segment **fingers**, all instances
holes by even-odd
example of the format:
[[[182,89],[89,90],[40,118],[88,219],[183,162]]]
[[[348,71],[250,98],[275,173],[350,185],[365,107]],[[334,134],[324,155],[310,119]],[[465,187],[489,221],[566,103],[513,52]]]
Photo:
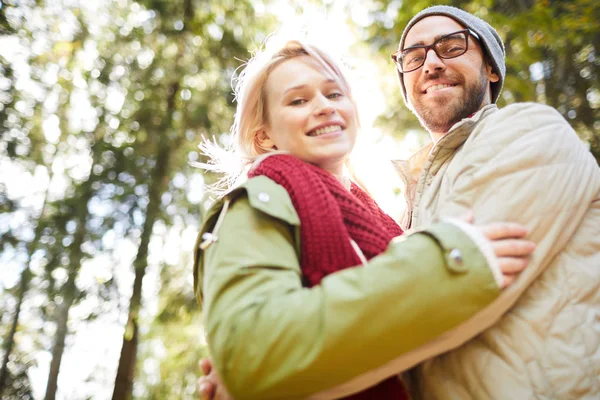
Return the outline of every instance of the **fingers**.
[[[204,376],[200,377],[197,381],[197,390],[200,395],[202,400],[209,400],[213,399],[215,391],[215,385],[209,375],[212,370],[212,360],[209,358],[204,358],[199,361],[199,366]]]
[[[497,257],[524,257],[530,255],[534,251],[536,246],[534,242],[522,239],[502,239],[492,241],[492,246]]]
[[[213,399],[215,388],[214,384],[210,380],[208,377],[204,376],[197,380],[197,390],[200,395],[202,400],[209,400]]]
[[[532,254],[536,247],[535,243],[522,238],[528,233],[524,226],[514,223],[492,223],[479,228],[482,232],[491,242],[495,254],[498,259],[499,264],[503,277],[503,282],[502,287],[505,288],[514,283],[518,276],[527,266],[529,262],[528,256]]]
[[[209,358],[204,358],[200,360],[199,365],[202,371],[205,376],[209,374],[211,372],[212,368],[212,360]]]
[[[507,256],[498,258],[499,265],[503,275],[503,282],[502,287],[505,288],[513,283],[516,279],[519,273],[523,271],[529,263],[529,260],[526,256],[532,252],[535,246],[532,242],[524,241],[523,240],[517,242],[525,242],[522,248],[518,248],[516,252],[522,254],[522,256],[513,257]]]
[[[514,283],[517,277],[517,275],[504,275],[504,278],[502,288],[505,288],[509,286]]]
[[[534,242],[523,239],[528,233],[527,228],[521,224],[509,222],[497,222],[477,227],[481,233],[490,240],[493,249],[498,261],[503,277],[502,287],[504,288],[511,285],[517,278],[519,273],[523,271],[527,266],[529,261],[528,256],[532,254],[536,246]]]
[[[506,257],[502,257],[498,259],[500,268],[503,275],[517,274],[523,271],[527,266],[529,262],[528,258]]]
[[[489,239],[494,240],[512,238],[521,238],[525,236],[528,232],[526,228],[522,225],[516,223],[506,222],[498,222],[489,224],[479,227],[480,231]]]

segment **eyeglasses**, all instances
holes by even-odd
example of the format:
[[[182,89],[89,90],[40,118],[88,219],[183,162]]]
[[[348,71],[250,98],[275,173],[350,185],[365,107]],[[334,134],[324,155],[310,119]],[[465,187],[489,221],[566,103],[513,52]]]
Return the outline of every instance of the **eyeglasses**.
[[[479,40],[478,34],[468,29],[463,30],[445,35],[439,38],[430,45],[416,46],[410,47],[393,53],[391,57],[397,68],[402,73],[406,73],[414,71],[419,68],[424,64],[428,52],[431,48],[440,59],[451,59],[464,54],[468,49],[468,38],[470,34]]]

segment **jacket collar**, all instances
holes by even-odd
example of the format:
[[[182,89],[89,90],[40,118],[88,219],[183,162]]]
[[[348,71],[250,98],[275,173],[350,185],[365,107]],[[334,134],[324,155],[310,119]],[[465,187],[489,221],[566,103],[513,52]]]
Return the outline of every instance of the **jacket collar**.
[[[498,110],[497,104],[490,104],[485,106],[473,115],[458,122],[441,138],[436,143],[430,142],[419,150],[406,160],[397,159],[392,161],[397,172],[408,189],[411,183],[416,183],[425,164],[434,150],[442,148],[454,151],[466,141],[473,128],[481,119]]]

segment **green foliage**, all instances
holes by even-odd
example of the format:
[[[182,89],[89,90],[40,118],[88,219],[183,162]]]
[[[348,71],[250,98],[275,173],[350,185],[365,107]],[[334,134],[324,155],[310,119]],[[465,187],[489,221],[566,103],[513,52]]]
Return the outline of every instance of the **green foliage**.
[[[597,55],[600,50],[600,3],[593,0],[577,0],[569,2],[542,0],[431,1],[427,0],[404,2],[394,1],[376,1],[371,16],[373,23],[360,28],[361,37],[385,59],[396,49],[404,27],[413,15],[422,9],[435,4],[446,4],[460,7],[483,18],[496,28],[506,44],[507,75],[499,106],[518,101],[534,101],[543,102],[557,108],[584,140],[588,142],[596,159],[600,161],[600,60]],[[416,120],[402,104],[401,95],[390,79],[386,79],[384,88],[395,87],[388,91],[390,108],[383,115],[379,122],[394,134],[401,136],[405,131],[416,127]],[[390,72],[393,67],[390,60],[386,68]]]
[[[9,363],[9,373],[7,381],[7,389],[3,394],[2,400],[33,400],[34,398],[29,378],[27,374],[29,369],[33,364],[30,362],[23,362],[20,358],[18,361]],[[26,355],[17,353],[17,357],[27,357]]]
[[[0,30],[22,47],[28,69],[14,59],[3,61],[0,68],[0,159],[26,174],[47,174],[28,195],[18,196],[0,190],[0,209],[3,219],[1,257],[15,252],[18,256],[13,268],[31,268],[33,279],[26,298],[46,298],[35,313],[26,301],[25,324],[29,320],[62,321],[44,342],[47,350],[62,354],[60,343],[67,334],[67,320],[74,327],[103,313],[124,314],[129,283],[122,283],[124,258],[119,247],[122,242],[137,247],[138,257],[128,272],[144,275],[148,264],[156,272],[167,266],[164,257],[153,256],[168,230],[175,225],[199,225],[200,198],[188,199],[192,184],[197,186],[201,172],[190,167],[189,162],[197,159],[196,147],[202,134],[208,137],[228,131],[233,118],[231,77],[236,68],[263,39],[273,20],[269,15],[255,15],[254,5],[248,1],[131,1],[85,3],[11,2],[0,11]],[[154,328],[154,315],[146,313],[142,328],[151,335],[141,334],[142,349],[151,349],[153,343],[164,341],[169,352],[187,352],[184,364],[162,359],[157,368],[165,372],[165,382],[192,382],[198,374],[197,363],[206,346],[193,347],[200,330],[198,311],[188,282],[186,291],[163,292],[166,296]],[[93,272],[85,264],[103,257],[113,262]],[[16,229],[5,229],[24,214],[29,218]],[[145,305],[139,296],[131,299],[131,311]],[[145,371],[136,386],[154,387],[152,383],[144,381]],[[189,257],[181,276],[191,276]],[[96,275],[96,284],[80,276]],[[102,303],[102,307],[91,309],[85,304]],[[5,291],[3,297],[17,296],[14,291]],[[34,333],[18,331],[17,338]],[[250,28],[244,23],[249,17],[254,22]],[[92,376],[85,381],[92,384],[97,377]],[[1,179],[0,188],[8,184]],[[81,398],[92,396],[81,392]],[[186,292],[187,298],[176,297]],[[35,333],[44,336],[46,330]]]
[[[147,383],[146,392],[143,398],[156,399],[172,398],[183,399],[193,399],[197,397],[195,393],[195,384],[199,375],[198,360],[208,355],[208,349],[202,336],[201,315],[192,290],[192,286],[188,276],[190,257],[186,256],[181,259],[179,264],[165,268],[161,272],[157,314],[146,337],[146,345],[142,347],[142,357],[144,361],[140,366],[140,381]],[[152,369],[143,368],[150,363],[154,363],[160,367]]]
[[[62,326],[65,336],[78,334],[67,329],[106,315],[114,315],[126,338],[140,337],[134,392],[135,398],[194,398],[194,385],[199,373],[197,362],[208,351],[201,334],[201,313],[191,290],[192,238],[202,211],[201,183],[213,179],[188,164],[199,159],[196,147],[202,135],[219,141],[233,121],[232,74],[274,28],[274,17],[261,10],[263,3],[251,1],[149,0],[138,1],[74,2],[13,1],[4,1],[0,10],[0,37],[21,50],[23,61],[0,50],[0,163],[19,174],[29,190],[16,192],[8,174],[0,176],[0,260],[9,263],[9,269],[30,277],[10,365],[9,398],[27,398],[32,393],[26,371],[36,364],[28,352],[51,351],[61,326],[54,327],[63,312],[69,314]],[[557,108],[589,144],[597,160],[600,156],[599,24],[599,4],[592,0],[558,1],[459,0],[442,2],[465,8],[492,22],[506,42],[508,75],[500,105],[516,101],[543,101]],[[402,1],[375,0],[366,23],[356,28],[369,49],[365,54],[386,71],[383,83],[390,106],[378,121],[385,130],[399,137],[409,130],[421,130],[415,118],[405,109],[389,54],[394,51],[404,25],[419,10],[434,3],[430,0]],[[3,341],[8,331],[18,289],[0,285]],[[76,398],[101,397],[86,385],[111,386],[114,373],[108,378],[91,374],[79,387]],[[118,360],[94,360],[100,369],[114,371]],[[130,289],[135,273],[144,284],[143,293]],[[73,387],[61,387],[58,392],[71,393],[79,382],[71,382]],[[135,326],[140,326],[139,336],[132,333]],[[300,11],[305,3],[293,2]]]

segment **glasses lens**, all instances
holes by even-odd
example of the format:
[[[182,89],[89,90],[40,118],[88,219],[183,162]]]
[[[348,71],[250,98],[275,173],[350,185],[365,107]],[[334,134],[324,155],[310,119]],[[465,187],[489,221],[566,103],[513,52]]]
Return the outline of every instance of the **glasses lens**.
[[[436,43],[435,46],[436,53],[442,58],[453,58],[462,55],[467,49],[467,36],[463,33],[459,33],[451,35],[439,39]]]
[[[438,57],[445,59],[455,58],[463,54],[467,51],[468,41],[468,34],[464,31],[459,32],[442,37],[435,41],[432,45],[419,47],[409,48],[401,51],[399,55],[394,56],[394,60],[401,72],[410,72],[419,68],[423,65],[429,49],[433,49]]]
[[[402,71],[410,71],[419,67],[423,64],[425,58],[426,50],[423,48],[411,48],[409,49],[403,50],[400,56],[400,65]]]

